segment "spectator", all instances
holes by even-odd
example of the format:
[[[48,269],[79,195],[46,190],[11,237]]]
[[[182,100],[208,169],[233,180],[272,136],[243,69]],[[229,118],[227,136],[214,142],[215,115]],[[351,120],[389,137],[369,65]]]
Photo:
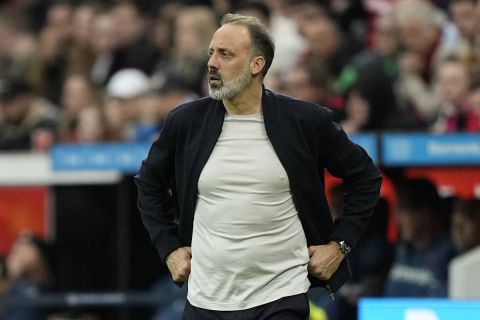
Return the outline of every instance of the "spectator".
[[[270,17],[268,27],[274,40],[276,49],[275,54],[275,58],[270,68],[265,80],[266,85],[270,88],[275,88],[275,83],[301,61],[301,56],[307,49],[307,45],[301,33],[298,22],[302,19],[296,19],[291,6],[292,2],[304,2],[302,1],[282,1],[271,0],[264,2],[270,7]],[[311,10],[304,12],[311,12]]]
[[[236,1],[234,0],[213,0],[210,2],[213,12],[214,10],[215,15],[220,18],[224,15],[233,11],[233,8]],[[198,1],[198,3],[207,3],[209,2],[203,1]]]
[[[27,70],[38,44],[36,38],[29,25],[29,23],[21,13],[12,13],[6,14],[4,13],[0,14],[0,39],[3,39],[0,43],[0,58],[3,62],[1,66],[0,74],[4,76],[10,76],[14,78],[26,80]]]
[[[32,59],[32,63],[29,67],[28,81],[34,88],[37,93],[44,97],[52,103],[56,105],[60,104],[61,91],[68,67],[68,49],[72,40],[72,27],[71,23],[73,12],[73,6],[66,2],[58,2],[49,7],[47,14],[47,19],[45,27],[41,30],[39,48]]]
[[[480,22],[477,28],[477,30],[472,37],[472,41],[469,54],[467,55],[466,59],[469,65],[470,72],[471,76],[475,78],[476,79],[480,73]],[[478,12],[479,22],[480,20],[480,3],[478,6]]]
[[[367,41],[368,36],[367,31],[369,21],[367,20],[372,17],[370,12],[367,12],[366,7],[368,3],[372,3],[372,1],[366,1],[348,0],[340,1],[328,1],[331,14],[338,23],[339,27],[349,40],[357,49],[357,50],[364,46]],[[388,6],[388,0],[385,5],[385,1],[381,1],[384,7]]]
[[[81,4],[75,8],[72,18],[73,20],[73,24],[71,36],[71,45],[68,51],[68,63],[67,72],[68,74],[77,73],[87,74],[92,67],[95,60],[95,54],[90,39],[92,35],[94,20],[101,8],[99,4],[92,2],[87,2]]]
[[[118,34],[115,29],[115,19],[111,12],[105,11],[97,14],[93,23],[92,32],[90,39],[90,45],[95,56],[90,72],[90,76],[94,84],[98,86],[104,86],[107,82],[113,72],[114,65],[114,54],[119,44]]]
[[[157,61],[163,61],[169,58],[171,48],[173,44],[173,25],[174,19],[160,11],[154,22],[149,36],[152,43],[156,51]]]
[[[235,8],[234,13],[240,14],[246,16],[252,16],[258,19],[268,28],[270,28],[271,24],[270,20],[271,16],[271,12],[268,6],[262,2],[258,1],[241,1]]]
[[[349,257],[350,265],[352,269],[352,279],[343,286],[337,294],[334,302],[323,292],[319,293],[311,289],[310,295],[315,303],[326,310],[328,315],[328,320],[353,320],[357,319],[357,304],[359,299],[363,297],[379,297],[383,293],[382,289],[387,275],[393,259],[393,246],[387,241],[386,234],[388,218],[388,203],[382,197],[375,207],[375,211],[365,232],[357,247],[356,251]],[[330,205],[332,217],[338,217],[343,211],[343,198],[346,192],[345,188],[341,185],[336,185],[330,188]]]
[[[111,12],[115,22],[114,22],[118,47],[115,52],[112,66],[109,76],[122,69],[131,68],[138,69],[147,74],[151,74],[157,58],[155,48],[149,40],[147,32],[150,22],[150,17],[146,6],[141,5],[139,1],[133,1],[124,0],[116,2]]]
[[[327,69],[328,73],[331,77],[336,78],[355,52],[355,49],[350,46],[351,45],[350,41],[346,41],[337,26],[335,21],[326,16],[325,17],[316,19],[306,25],[303,32],[308,46],[308,51],[306,52],[305,61],[313,60],[324,65]]]
[[[71,40],[73,29],[72,21],[74,10],[73,6],[67,1],[57,1],[52,4],[49,8],[47,13],[47,17],[46,26],[47,26],[58,31],[62,43],[66,44]]]
[[[459,253],[464,253],[480,245],[480,200],[476,199],[469,199],[467,200],[457,200],[453,207],[452,220],[452,229],[451,229],[453,241],[455,247]]]
[[[137,69],[123,69],[114,74],[108,83],[106,88],[108,97],[105,108],[107,122],[108,136],[114,139],[133,141],[139,141],[143,140],[144,136],[139,134],[138,127],[141,117],[142,106],[144,105],[151,88],[150,80],[145,73]]]
[[[470,84],[470,75],[465,65],[458,61],[446,61],[440,65],[438,72],[438,91],[441,102],[437,118],[432,127],[433,131],[439,133],[448,133],[462,131],[480,131],[480,115],[468,101]]]
[[[469,94],[469,99],[468,97],[469,102],[473,109],[472,109],[476,114],[480,114],[480,77],[477,76],[477,78],[472,80],[470,89]]]
[[[199,6],[192,6],[181,9],[174,21],[174,33],[173,46],[170,59],[161,61],[157,64],[155,78],[162,78],[164,79],[172,77],[179,79],[186,85],[188,89],[202,96],[202,89],[206,76],[207,67],[206,62],[208,57],[206,54],[211,37],[219,24],[212,10],[207,7]]]
[[[98,98],[93,85],[86,76],[79,74],[72,74],[66,79],[62,96],[61,105],[63,112],[63,114],[59,124],[59,139],[63,142],[78,142],[78,138],[75,133],[81,112],[86,109],[92,107],[96,107],[98,104]]]
[[[1,10],[9,14],[21,12],[31,22],[32,30],[38,30],[42,28],[45,23],[47,10],[49,5],[51,5],[51,1],[5,1],[1,1],[2,9]]]
[[[444,27],[444,32],[442,41],[446,54],[455,56],[457,57],[465,55],[470,49],[477,26],[476,4],[477,0],[455,0],[450,1],[449,12],[451,18],[451,22],[446,23]]]
[[[399,24],[401,43],[404,46],[405,50],[399,58],[399,76],[397,84],[397,91],[400,104],[405,113],[409,113],[415,116],[417,120],[423,127],[427,127],[435,118],[438,112],[439,101],[432,87],[432,77],[438,63],[441,59],[440,41],[442,34],[442,26],[443,22],[441,12],[428,1],[424,0],[399,0],[396,5],[394,11]]]
[[[372,47],[363,51],[356,55],[352,59],[342,71],[335,85],[337,91],[346,97],[345,111],[347,116],[342,124],[348,132],[357,132],[367,130],[410,128],[415,127],[414,121],[406,114],[402,114],[398,108],[394,91],[394,85],[397,74],[397,60],[400,48],[398,29],[394,14],[385,14],[375,19]]]
[[[35,94],[30,86],[23,82],[11,79],[7,79],[0,82],[0,112],[2,116],[3,123],[0,129],[0,150],[26,150],[45,151],[54,143],[58,114],[56,108],[42,98]]]
[[[78,118],[78,122],[75,128],[75,135],[78,143],[96,143],[103,142],[107,140],[105,124],[105,116],[102,109],[98,108],[94,106],[90,106],[80,111]]]
[[[285,11],[288,17],[294,20],[298,28],[299,34],[305,35],[307,31],[306,30],[307,27],[316,21],[324,18],[328,14],[326,6],[320,2],[315,0],[286,0],[285,3]]]
[[[164,85],[159,88],[155,88],[152,93],[141,107],[142,111],[140,112],[141,116],[141,122],[147,125],[147,129],[149,124],[156,124],[157,128],[155,134],[159,131],[158,124],[161,125],[166,118],[168,113],[175,107],[199,98],[198,94],[188,89],[188,87],[182,80],[171,77],[166,80]]]
[[[447,297],[448,264],[455,254],[449,234],[445,227],[444,218],[442,214],[441,200],[434,185],[426,179],[413,179],[406,181],[397,187],[397,196],[396,215],[400,233],[400,238],[396,246],[396,251],[394,261],[386,282],[385,296],[394,297]]]
[[[36,236],[29,234],[23,234],[14,242],[6,261],[10,287],[7,293],[7,298],[31,298],[36,296],[42,291],[47,290],[52,287],[53,252],[50,245]],[[42,308],[22,306],[24,305],[7,304],[3,317],[0,314],[0,319],[10,320],[10,319],[33,320],[44,320],[47,312]]]
[[[339,121],[344,118],[343,109],[343,101],[341,97],[337,96],[333,93],[332,82],[324,68],[313,60],[305,64],[299,64],[288,73],[285,78],[285,92],[286,94],[298,99],[311,102],[330,108],[334,114],[334,121]]]

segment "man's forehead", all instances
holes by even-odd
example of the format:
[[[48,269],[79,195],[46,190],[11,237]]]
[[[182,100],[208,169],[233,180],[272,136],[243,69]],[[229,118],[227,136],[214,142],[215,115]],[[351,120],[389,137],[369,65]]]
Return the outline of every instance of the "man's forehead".
[[[230,23],[222,26],[213,34],[212,40],[210,44],[210,48],[217,47],[245,49],[250,47],[250,35],[247,27],[243,25]]]

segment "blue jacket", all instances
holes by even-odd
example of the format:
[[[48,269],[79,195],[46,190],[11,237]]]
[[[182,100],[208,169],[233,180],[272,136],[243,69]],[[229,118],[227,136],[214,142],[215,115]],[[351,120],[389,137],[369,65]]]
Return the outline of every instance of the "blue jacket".
[[[332,121],[331,111],[314,104],[297,100],[265,90],[262,97],[262,109],[267,135],[289,178],[293,200],[305,233],[308,246],[327,243],[331,240],[344,240],[354,248],[359,239],[378,199],[381,180],[379,172],[366,152],[348,139],[344,131]],[[138,189],[138,206],[145,226],[163,261],[177,248],[191,245],[198,179],[216,143],[222,129],[225,112],[223,102],[207,97],[176,107],[168,116],[158,139],[153,144],[147,158],[143,162],[139,173],[135,178]],[[348,191],[344,198],[345,202],[344,213],[333,223],[325,195],[324,168],[333,175],[342,178]],[[310,277],[312,286],[325,286],[331,291],[335,291],[351,276],[346,258],[337,271],[327,283]]]

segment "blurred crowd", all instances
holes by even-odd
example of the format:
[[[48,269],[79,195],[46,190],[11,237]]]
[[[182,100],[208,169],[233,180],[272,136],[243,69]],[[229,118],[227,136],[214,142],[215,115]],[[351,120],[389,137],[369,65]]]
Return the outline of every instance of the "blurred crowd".
[[[180,104],[206,95],[207,48],[212,35],[218,27],[220,17],[229,11],[257,17],[270,29],[276,45],[275,60],[265,80],[266,88],[330,108],[335,118],[348,133],[395,130],[440,133],[480,131],[480,0],[290,0],[242,1],[229,0],[139,1],[90,1],[0,0],[0,150],[25,150],[46,151],[53,143],[149,142],[155,139],[168,112]],[[323,292],[312,291],[311,300],[318,308],[317,319],[355,319],[357,299],[364,296],[419,297],[447,297],[448,265],[453,258],[480,245],[480,200],[456,199],[449,201],[440,197],[435,186],[426,179],[403,180],[396,188],[396,204],[380,201],[371,224],[353,256],[354,277],[337,295],[335,303]],[[0,259],[0,296],[24,295],[51,288],[51,254],[46,243],[31,235],[22,235],[4,260]],[[3,309],[0,302],[0,319],[9,319],[13,313],[19,319],[42,319],[40,310]],[[398,242],[387,241],[388,214],[394,211],[399,230]],[[181,313],[181,303],[158,309],[156,319],[173,319]],[[334,187],[331,192],[333,215],[341,211],[342,187]],[[181,297],[184,292],[171,287],[168,279],[158,283],[157,290]]]
[[[257,17],[270,29],[276,44],[275,60],[265,82],[266,88],[333,109],[336,119],[349,133],[382,130],[416,130],[440,133],[480,130],[480,4],[475,0],[296,0],[240,1],[230,0],[138,1],[112,0],[82,1],[2,0],[0,10],[0,150],[25,149],[46,150],[54,143],[90,143],[108,141],[152,141],[156,137],[169,110],[182,103],[205,95],[207,48],[221,16],[229,11]]]

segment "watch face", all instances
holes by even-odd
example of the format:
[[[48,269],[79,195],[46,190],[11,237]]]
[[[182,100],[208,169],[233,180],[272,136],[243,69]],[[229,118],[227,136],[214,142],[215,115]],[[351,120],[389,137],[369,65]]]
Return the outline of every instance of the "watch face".
[[[342,241],[339,243],[341,247],[341,251],[346,255],[350,254],[351,250],[352,250],[350,246],[344,241]]]

